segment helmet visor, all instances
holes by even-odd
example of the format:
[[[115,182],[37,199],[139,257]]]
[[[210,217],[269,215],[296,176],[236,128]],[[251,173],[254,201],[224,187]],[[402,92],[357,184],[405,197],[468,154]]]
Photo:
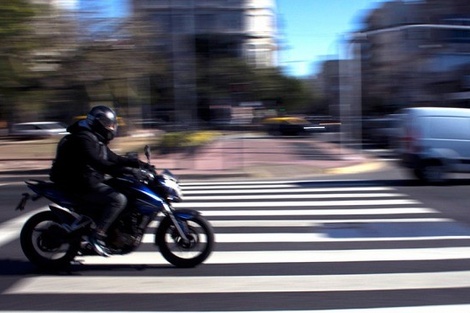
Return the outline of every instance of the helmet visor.
[[[117,121],[115,115],[111,112],[107,112],[103,114],[98,116],[97,115],[97,120],[108,130],[115,132],[117,131]]]

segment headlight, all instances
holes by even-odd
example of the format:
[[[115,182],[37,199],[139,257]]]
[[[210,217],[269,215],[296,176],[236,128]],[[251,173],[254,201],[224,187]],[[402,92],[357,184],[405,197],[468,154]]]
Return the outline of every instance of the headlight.
[[[182,191],[178,183],[175,178],[166,175],[162,175],[163,179],[161,180],[161,184],[164,186],[166,193],[167,198],[171,201],[176,202],[180,202],[183,200],[183,196]]]

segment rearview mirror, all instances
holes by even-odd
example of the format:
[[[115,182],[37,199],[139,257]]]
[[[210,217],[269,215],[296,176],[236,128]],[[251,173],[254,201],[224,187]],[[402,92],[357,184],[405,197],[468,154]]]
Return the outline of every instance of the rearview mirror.
[[[147,159],[147,161],[150,165],[150,154],[151,154],[150,150],[150,146],[148,145],[146,145],[144,149],[144,152]]]

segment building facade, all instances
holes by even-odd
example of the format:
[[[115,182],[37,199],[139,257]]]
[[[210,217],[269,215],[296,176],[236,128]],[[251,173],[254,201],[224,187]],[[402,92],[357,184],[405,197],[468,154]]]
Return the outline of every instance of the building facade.
[[[384,113],[390,113],[404,107],[419,105],[448,106],[463,106],[470,107],[470,77],[467,73],[470,66],[470,3],[464,0],[450,0],[404,1],[397,0],[387,2],[369,13],[364,20],[360,36],[355,36],[350,44],[361,46],[355,56],[361,60],[363,110],[377,113],[377,108],[381,108]]]
[[[277,66],[277,32],[276,9],[275,0],[207,0],[203,1],[189,0],[133,0],[133,8],[136,15],[144,12],[151,16],[151,23],[160,29],[162,33],[169,34],[162,43],[170,52],[175,45],[175,41],[185,38],[189,41],[194,40],[196,53],[211,55],[224,55],[243,58],[252,65],[262,67]]]
[[[133,0],[133,16],[144,16],[148,23],[162,35],[157,38],[159,52],[171,63],[170,67],[173,74],[171,85],[168,89],[173,90],[173,98],[171,102],[161,102],[156,107],[161,111],[170,112],[174,115],[170,119],[177,121],[189,121],[196,122],[201,116],[203,110],[208,111],[215,101],[203,99],[197,93],[197,70],[196,61],[209,60],[220,58],[232,58],[245,60],[248,64],[260,68],[277,66],[277,32],[276,9],[274,0],[206,0],[202,1],[190,0]],[[218,105],[223,102],[234,105],[223,99],[217,99]],[[202,119],[207,120],[207,116]]]

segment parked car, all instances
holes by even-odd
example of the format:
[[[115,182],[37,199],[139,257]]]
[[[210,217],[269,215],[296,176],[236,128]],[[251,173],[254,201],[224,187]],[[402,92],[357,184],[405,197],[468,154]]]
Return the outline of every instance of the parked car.
[[[401,164],[412,171],[412,172],[420,181],[431,183],[437,183],[444,182],[448,173],[470,173],[470,109],[454,108],[421,107],[419,108],[410,108],[402,111],[401,136],[398,147],[398,152],[401,158]]]
[[[62,136],[67,134],[66,127],[65,125],[59,122],[51,122],[45,121],[43,122],[34,122],[18,123],[12,124],[9,130],[9,136],[10,136],[22,139],[34,139],[45,138],[53,136]]]
[[[341,122],[339,118],[327,115],[316,115],[314,116],[309,116],[305,117],[309,122],[315,125],[322,127],[321,131],[328,132],[339,132],[341,127]]]
[[[294,136],[297,135],[305,135],[312,132],[318,131],[322,131],[326,128],[323,126],[316,126],[305,119],[300,117],[273,117],[262,120],[262,123],[265,129],[269,134],[276,135]]]

